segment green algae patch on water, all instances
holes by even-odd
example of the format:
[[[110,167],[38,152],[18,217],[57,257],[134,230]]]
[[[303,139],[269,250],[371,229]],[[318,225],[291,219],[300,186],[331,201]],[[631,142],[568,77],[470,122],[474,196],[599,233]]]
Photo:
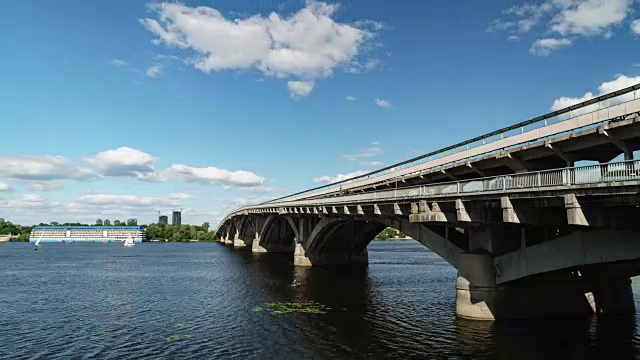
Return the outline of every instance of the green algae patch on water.
[[[313,301],[306,301],[302,302],[274,302],[266,303],[262,306],[257,306],[252,309],[253,312],[258,312],[265,311],[277,315],[292,313],[326,314],[330,308]]]
[[[174,341],[183,339],[192,337],[189,335],[172,335],[174,336],[169,336],[164,338],[165,341]]]
[[[186,325],[191,323],[190,321],[186,321],[184,322],[179,322],[175,323],[175,327],[180,329],[185,327]]]

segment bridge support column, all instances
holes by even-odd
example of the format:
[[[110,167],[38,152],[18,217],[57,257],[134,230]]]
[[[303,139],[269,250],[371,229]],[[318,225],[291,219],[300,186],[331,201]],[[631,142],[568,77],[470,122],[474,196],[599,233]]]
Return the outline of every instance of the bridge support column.
[[[595,302],[595,312],[600,315],[635,315],[635,305],[631,285],[631,280],[628,278],[625,278],[600,284],[595,287],[593,291],[593,295]]]
[[[267,251],[264,247],[260,246],[260,237],[258,236],[257,235],[252,244],[252,253],[267,253]]]
[[[547,278],[543,281],[534,282],[522,281],[496,285],[496,274],[491,255],[484,253],[466,253],[461,255],[459,271],[456,283],[456,312],[459,317],[476,320],[499,320],[519,318],[536,318],[553,317],[558,318],[587,316],[593,313],[592,308],[586,296],[586,290],[584,286],[576,282],[567,282],[560,278]],[[623,287],[606,288],[603,297],[611,296],[612,300],[606,302],[608,309],[617,306],[616,301],[623,301],[618,295],[624,291]]]
[[[237,231],[232,242],[235,249],[236,248],[242,248],[246,247],[246,244],[244,240],[239,238],[239,234]]]
[[[306,255],[306,253],[301,243],[296,243],[296,245],[294,255],[294,266],[307,267],[311,267],[312,265],[311,261],[310,260]]]

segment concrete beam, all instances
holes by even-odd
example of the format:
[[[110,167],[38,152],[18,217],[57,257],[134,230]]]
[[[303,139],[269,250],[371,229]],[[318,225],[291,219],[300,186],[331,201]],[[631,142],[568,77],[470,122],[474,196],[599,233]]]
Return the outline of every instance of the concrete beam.
[[[394,203],[393,208],[394,206],[394,214],[397,215],[403,215],[403,214],[398,203]]]
[[[442,168],[440,171],[440,172],[450,179],[454,181],[458,181],[458,178],[449,173],[450,172],[444,171],[446,170]]]
[[[350,210],[349,212],[348,206],[344,205],[343,208],[344,214],[346,215],[350,215]]]
[[[356,211],[358,215],[364,215],[364,212],[361,206],[359,205],[356,206]]]
[[[625,160],[633,160],[633,153],[624,141],[614,136],[607,131],[604,126],[601,125],[598,129],[598,133],[606,137],[613,144],[621,150],[624,154]]]
[[[332,214],[338,214],[337,208],[334,206],[331,207],[332,211]]]
[[[458,199],[456,201],[455,199],[456,215],[456,220],[459,222],[470,222],[472,221],[468,211],[467,211],[466,207],[462,201],[462,200]]]
[[[574,163],[570,157],[562,151],[548,141],[545,142],[545,147],[552,151],[555,155],[564,161],[565,161],[567,167],[571,167],[575,164]]]
[[[381,212],[379,206],[376,204],[373,205],[373,210],[375,215],[381,215]]]
[[[589,231],[578,231],[566,236],[520,249],[494,258],[494,262],[497,272],[497,283],[503,283],[539,274],[581,266],[635,260],[640,259],[640,249],[639,232],[616,230],[591,230]]]
[[[581,206],[576,197],[575,194],[568,194],[564,195],[565,207],[567,212],[567,216],[568,224],[570,225],[589,226],[589,223],[586,218]]]
[[[467,161],[466,164],[466,166],[470,168],[472,170],[478,174],[483,177],[487,177],[486,173],[478,168],[478,167],[474,165],[469,161]]]

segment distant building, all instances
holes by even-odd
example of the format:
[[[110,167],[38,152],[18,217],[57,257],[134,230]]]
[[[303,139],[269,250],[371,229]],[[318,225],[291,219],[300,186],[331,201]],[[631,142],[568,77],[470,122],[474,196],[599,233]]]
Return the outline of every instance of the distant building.
[[[103,222],[103,225],[106,226],[110,226],[111,224],[111,223],[109,219],[105,219]]]
[[[0,222],[5,222],[5,219],[4,218],[0,218]]]
[[[160,216],[159,216],[158,220],[158,224],[166,224],[164,225],[168,224],[168,216],[164,215]]]
[[[114,223],[115,226],[120,226],[121,224],[120,220],[115,220]]]
[[[43,242],[113,242],[124,241],[130,238],[135,242],[146,241],[145,230],[140,226],[35,226],[30,234],[29,241],[34,243],[38,238]],[[104,220],[105,223],[109,220]]]
[[[96,225],[98,226],[102,226],[103,224],[103,223],[102,219],[97,219],[96,221]]]
[[[137,219],[135,218],[131,218],[127,219],[127,225],[129,226],[133,226],[137,225]]]
[[[173,211],[172,214],[172,224],[176,225],[180,225],[181,223],[181,212],[179,211]]]

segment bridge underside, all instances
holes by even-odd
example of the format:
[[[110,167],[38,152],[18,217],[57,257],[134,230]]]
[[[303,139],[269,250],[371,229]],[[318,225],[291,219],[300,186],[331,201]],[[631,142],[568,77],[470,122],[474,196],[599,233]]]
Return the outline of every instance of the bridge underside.
[[[362,266],[368,263],[367,246],[380,231],[387,227],[396,228],[424,245],[443,258],[458,270],[456,285],[456,311],[460,317],[486,320],[531,317],[571,317],[596,313],[602,315],[635,314],[629,278],[640,274],[640,233],[634,221],[640,217],[640,184],[635,184],[612,188],[572,190],[548,190],[543,192],[484,195],[462,198],[441,198],[433,202],[419,201],[278,209],[276,213],[246,213],[235,216],[219,227],[218,234],[223,242],[258,253],[283,252],[292,254],[295,266]]]

